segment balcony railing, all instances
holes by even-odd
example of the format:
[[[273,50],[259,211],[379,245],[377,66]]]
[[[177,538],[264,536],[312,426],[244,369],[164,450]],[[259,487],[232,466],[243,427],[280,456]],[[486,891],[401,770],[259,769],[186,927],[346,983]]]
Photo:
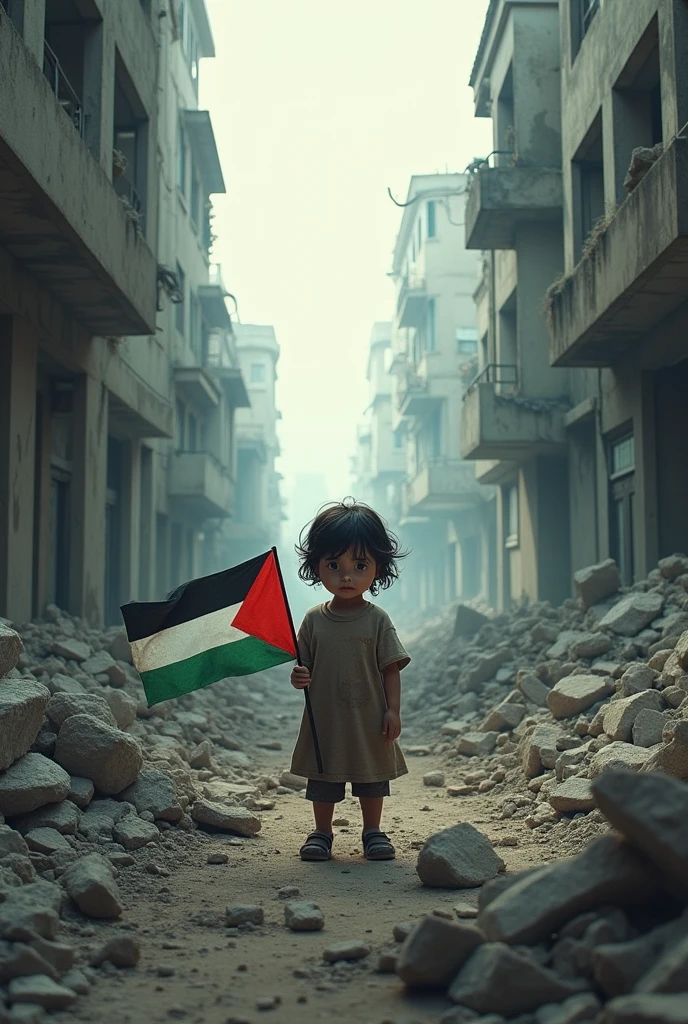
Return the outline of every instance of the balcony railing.
[[[491,383],[498,387],[503,391],[511,390],[515,390],[518,383],[518,367],[514,364],[502,364],[490,363],[477,375],[467,388],[464,396],[470,393],[482,383]]]
[[[143,232],[145,225],[145,213],[143,201],[133,184],[127,176],[123,174],[113,181],[113,186],[116,193],[120,198],[130,214],[136,221]]]
[[[44,63],[43,68],[45,76],[60,105],[67,114],[81,137],[84,137],[85,119],[82,103],[63,71],[58,58],[47,42],[44,42]]]

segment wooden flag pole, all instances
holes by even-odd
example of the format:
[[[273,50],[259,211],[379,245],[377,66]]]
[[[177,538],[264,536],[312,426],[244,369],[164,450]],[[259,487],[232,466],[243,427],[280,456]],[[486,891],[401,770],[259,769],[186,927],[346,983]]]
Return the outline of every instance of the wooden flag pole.
[[[302,665],[295,628],[277,552],[277,548],[273,545],[272,550],[274,556],[286,609],[292,634],[296,655],[297,665]],[[318,772],[321,776],[323,773],[323,767],[320,749],[312,706],[310,696],[309,690],[306,686],[304,690],[305,703],[311,730],[313,740]]]

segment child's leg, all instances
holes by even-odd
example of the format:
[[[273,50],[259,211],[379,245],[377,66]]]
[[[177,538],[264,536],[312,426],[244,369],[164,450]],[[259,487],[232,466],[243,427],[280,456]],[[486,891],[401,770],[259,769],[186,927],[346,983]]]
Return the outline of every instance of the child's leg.
[[[366,831],[370,829],[379,829],[382,817],[384,801],[384,797],[367,797],[361,796],[360,799],[363,821],[363,830]]]
[[[313,810],[316,829],[331,835],[332,833],[332,825],[335,803],[313,802]]]

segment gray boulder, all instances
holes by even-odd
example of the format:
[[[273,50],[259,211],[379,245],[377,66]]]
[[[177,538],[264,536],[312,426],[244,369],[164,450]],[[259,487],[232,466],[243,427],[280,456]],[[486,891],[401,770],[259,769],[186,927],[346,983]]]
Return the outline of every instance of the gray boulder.
[[[574,575],[574,583],[577,594],[586,609],[602,601],[616,593],[620,589],[621,581],[617,564],[614,560],[609,559],[598,564],[590,566],[578,571]]]
[[[179,823],[183,816],[183,810],[179,803],[174,784],[171,778],[165,773],[157,769],[146,768],[142,770],[135,782],[122,794],[122,798],[134,805],[139,814],[146,811],[151,812],[155,818]]]
[[[3,679],[16,667],[23,650],[23,643],[19,634],[6,624],[0,622],[0,679]]]
[[[79,714],[86,714],[98,719],[108,725],[115,727],[116,721],[105,699],[98,694],[91,694],[87,693],[79,694],[58,693],[53,695],[48,705],[47,716],[58,731],[69,717]]]
[[[489,839],[469,823],[462,823],[439,832],[429,838],[419,853],[416,870],[424,885],[454,889],[478,887],[505,869],[504,863],[495,851]]]
[[[396,972],[403,982],[412,988],[446,988],[469,957],[484,940],[482,934],[472,925],[456,924],[435,916],[428,916],[420,921],[404,942],[397,960]]]
[[[152,823],[146,821],[134,814],[128,814],[113,825],[113,838],[128,851],[135,850],[158,840],[160,835],[158,828]]]
[[[58,803],[51,804],[25,815],[21,816],[13,821],[13,826],[18,832],[25,834],[34,828],[52,828],[64,835],[76,833],[81,815],[79,808],[70,800],[66,799]]]
[[[54,757],[70,774],[91,779],[101,793],[113,795],[120,793],[134,782],[142,767],[143,758],[140,746],[134,738],[88,714],[76,714],[66,720],[58,735]]]
[[[77,861],[68,867],[61,878],[62,883],[70,896],[84,914],[96,918],[116,918],[121,914],[122,906],[112,867],[109,861],[99,854],[91,854]]]
[[[1,679],[0,684],[0,771],[4,770],[30,749],[40,731],[50,696],[49,690],[40,683],[22,679]],[[0,635],[6,627],[0,626]]]
[[[646,710],[661,711],[664,705],[661,694],[656,690],[652,689],[613,701],[609,705],[604,716],[604,731],[612,740],[629,742],[632,737],[633,725],[639,713]]]
[[[67,773],[53,761],[40,754],[34,753],[27,753],[11,765],[4,773],[0,774],[0,813],[7,817],[11,817],[31,812],[47,804],[56,803],[64,799],[69,791],[70,782]]]
[[[253,837],[261,828],[261,819],[244,807],[227,805],[200,798],[193,805],[191,811],[192,818],[199,823],[247,837]]]
[[[549,709],[554,717],[559,719],[576,716],[598,702],[609,696],[615,691],[610,679],[595,675],[571,675],[562,679],[550,690],[547,701]]]
[[[611,630],[619,635],[630,637],[636,636],[655,619],[660,615],[664,605],[664,599],[662,595],[654,591],[647,592],[634,592],[623,598],[609,610],[600,623],[600,628]]]
[[[638,713],[633,724],[632,739],[634,745],[647,748],[655,746],[661,743],[664,730],[671,721],[667,714],[653,710],[643,710]]]

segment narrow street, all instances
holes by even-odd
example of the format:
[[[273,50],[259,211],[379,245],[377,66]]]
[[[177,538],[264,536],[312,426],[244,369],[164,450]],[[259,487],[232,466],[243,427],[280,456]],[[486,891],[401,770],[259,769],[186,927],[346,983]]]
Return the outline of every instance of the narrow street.
[[[498,849],[510,871],[541,862],[547,853],[522,823],[497,822],[496,801],[489,793],[460,800],[423,785],[423,775],[441,766],[439,757],[408,757],[410,775],[396,783],[384,826],[398,850],[395,862],[367,863],[361,854],[359,805],[349,795],[334,819],[345,818],[350,824],[336,827],[333,860],[325,864],[301,863],[297,849],[312,826],[309,806],[301,793],[278,796],[275,810],[262,813],[263,827],[256,839],[238,839],[219,834],[167,832],[158,846],[138,853],[170,873],[156,881],[124,868],[118,881],[126,904],[121,930],[135,929],[143,954],[138,969],[100,972],[101,980],[75,1008],[74,1017],[106,1024],[182,1019],[205,1024],[226,1024],[269,1019],[288,1024],[337,1018],[350,1024],[408,1024],[434,1021],[453,1004],[441,997],[407,995],[397,975],[377,973],[379,953],[400,948],[393,938],[394,925],[416,920],[437,909],[452,915],[458,903],[477,906],[478,889],[459,892],[423,888],[414,869],[419,848],[430,834],[461,820],[470,821],[497,842],[506,836],[519,836],[519,846]],[[280,888],[297,887],[300,899],[317,902],[325,917],[324,931],[296,934],[286,929]],[[264,908],[265,924],[231,933],[225,927],[225,908],[232,904],[258,904]],[[357,963],[326,964],[322,952],[330,944],[350,939],[364,940],[371,948],[370,955]],[[288,765],[287,739],[282,752],[258,751],[256,770],[277,777]],[[93,923],[93,946],[112,935],[113,925]],[[279,736],[295,735],[298,705],[292,701],[294,716],[280,727]],[[281,1003],[272,1012],[260,1012],[257,1001],[278,996]],[[228,864],[207,864],[209,855],[227,854]]]

